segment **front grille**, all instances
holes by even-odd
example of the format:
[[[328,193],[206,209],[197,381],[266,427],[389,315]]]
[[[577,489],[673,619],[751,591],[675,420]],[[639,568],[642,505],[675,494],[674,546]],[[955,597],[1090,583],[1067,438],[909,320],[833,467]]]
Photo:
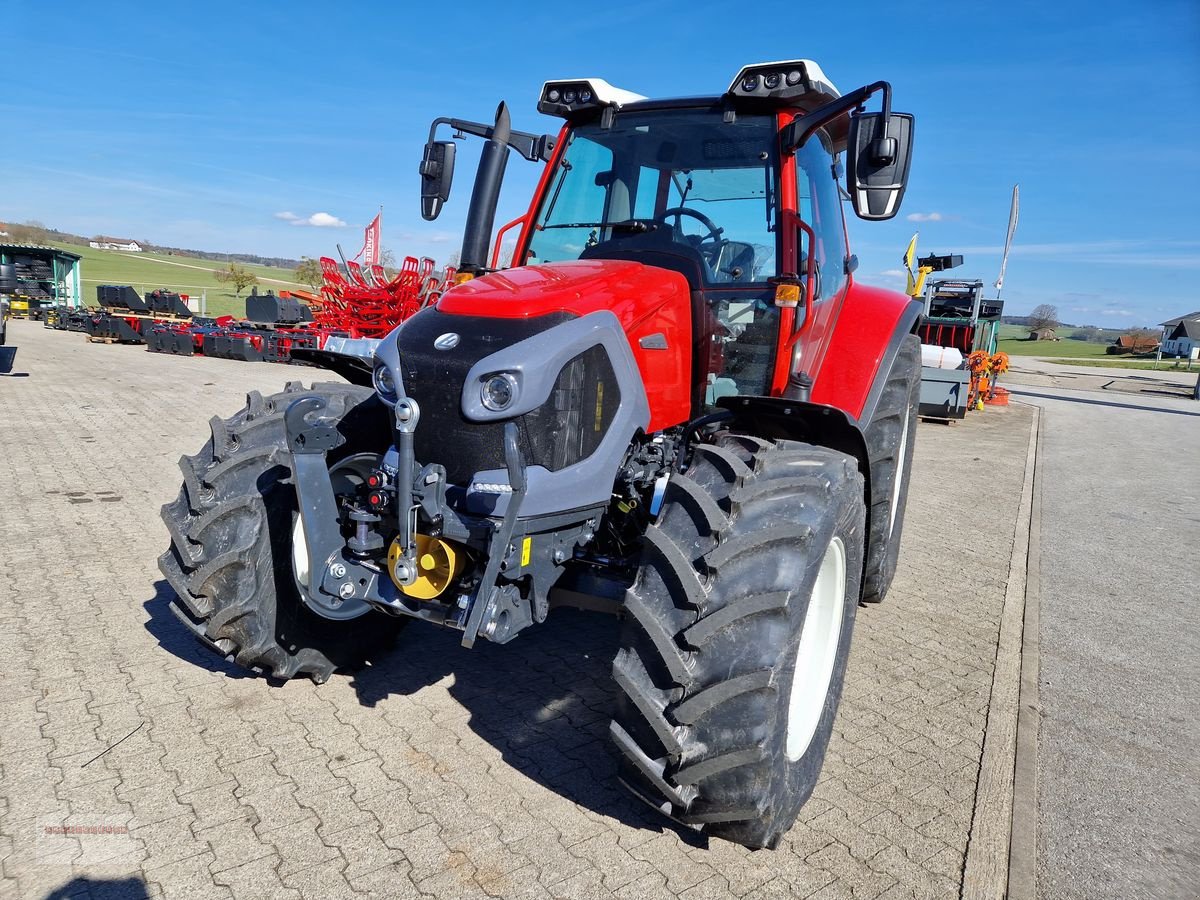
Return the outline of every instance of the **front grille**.
[[[477,471],[504,468],[503,423],[477,423],[464,418],[461,408],[462,389],[469,371],[480,359],[574,317],[567,312],[526,319],[509,319],[448,315],[430,307],[411,318],[401,328],[397,338],[405,393],[416,400],[421,410],[421,420],[414,434],[414,452],[420,464],[436,463],[445,467],[449,483],[466,486]],[[527,420],[536,416],[545,419],[544,407],[518,419],[523,456],[528,464],[541,464],[542,454],[535,449],[546,446],[545,433],[552,430],[543,425],[531,429]],[[458,333],[460,342],[451,350],[436,350],[434,342],[441,334]]]

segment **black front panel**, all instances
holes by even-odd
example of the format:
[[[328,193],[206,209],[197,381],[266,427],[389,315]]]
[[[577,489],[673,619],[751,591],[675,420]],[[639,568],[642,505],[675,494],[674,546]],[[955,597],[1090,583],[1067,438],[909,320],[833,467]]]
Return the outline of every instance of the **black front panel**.
[[[397,338],[405,393],[417,401],[422,415],[414,437],[415,456],[420,464],[436,463],[445,467],[450,484],[467,485],[476,471],[504,468],[503,423],[482,423],[466,420],[461,407],[463,385],[471,368],[481,359],[574,317],[565,312],[527,319],[511,319],[450,315],[428,308],[409,319],[400,330]],[[528,464],[535,464],[534,446],[527,427],[522,427],[522,451]],[[446,334],[458,334],[458,344],[452,348],[440,351],[433,342]],[[542,414],[537,409],[521,420]]]

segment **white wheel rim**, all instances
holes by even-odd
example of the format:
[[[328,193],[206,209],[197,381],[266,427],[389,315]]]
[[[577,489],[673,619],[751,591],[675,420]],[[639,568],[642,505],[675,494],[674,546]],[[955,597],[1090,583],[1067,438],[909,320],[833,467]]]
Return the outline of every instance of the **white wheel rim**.
[[[904,461],[906,457],[907,442],[910,423],[910,417],[906,411],[904,417],[901,438],[896,459],[896,472],[894,480],[890,512],[889,531],[888,536],[890,541],[894,529],[898,511],[898,507],[904,473]]]
[[[837,656],[845,602],[846,584],[846,551],[842,539],[834,536],[824,554],[804,619],[795,664],[789,699],[785,754],[789,761],[797,761],[804,755],[811,743],[826,707],[831,679]]]
[[[301,519],[298,515],[295,520],[292,543],[293,569],[296,580],[300,586],[307,589],[309,587],[308,550]]]

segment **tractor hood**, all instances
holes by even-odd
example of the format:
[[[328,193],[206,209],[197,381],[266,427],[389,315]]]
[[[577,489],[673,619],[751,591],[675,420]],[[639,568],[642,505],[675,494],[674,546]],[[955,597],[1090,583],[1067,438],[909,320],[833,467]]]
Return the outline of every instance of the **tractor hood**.
[[[636,361],[652,414],[648,428],[651,432],[686,421],[690,414],[689,383],[693,354],[692,297],[687,280],[679,273],[637,262],[601,259],[572,261],[518,267],[486,275],[452,288],[437,302],[436,310],[445,316],[475,317],[473,328],[489,329],[484,319],[500,320],[494,326],[545,317],[576,318],[605,310],[616,316]]]
[[[629,332],[637,329],[638,323],[660,311],[665,306],[678,305],[681,298],[686,301],[691,292],[685,278],[677,273],[635,262],[611,260],[576,260],[518,267],[490,274],[464,283],[447,292],[438,303],[439,311],[453,315],[470,315],[503,318],[526,318],[558,313],[580,316],[600,310],[611,310]]]

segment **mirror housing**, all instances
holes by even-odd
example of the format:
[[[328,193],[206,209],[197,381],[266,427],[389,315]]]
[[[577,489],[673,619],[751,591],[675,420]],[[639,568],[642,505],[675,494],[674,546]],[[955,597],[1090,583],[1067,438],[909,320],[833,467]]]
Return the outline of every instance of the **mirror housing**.
[[[423,157],[419,170],[422,179],[421,186],[421,213],[424,220],[433,221],[439,216],[443,205],[449,197],[453,177],[456,147],[454,141],[429,141],[425,146]]]
[[[899,210],[907,182],[913,140],[914,116],[902,113],[863,113],[851,116],[847,148],[847,185],[856,215],[867,220],[886,220],[894,217]]]

